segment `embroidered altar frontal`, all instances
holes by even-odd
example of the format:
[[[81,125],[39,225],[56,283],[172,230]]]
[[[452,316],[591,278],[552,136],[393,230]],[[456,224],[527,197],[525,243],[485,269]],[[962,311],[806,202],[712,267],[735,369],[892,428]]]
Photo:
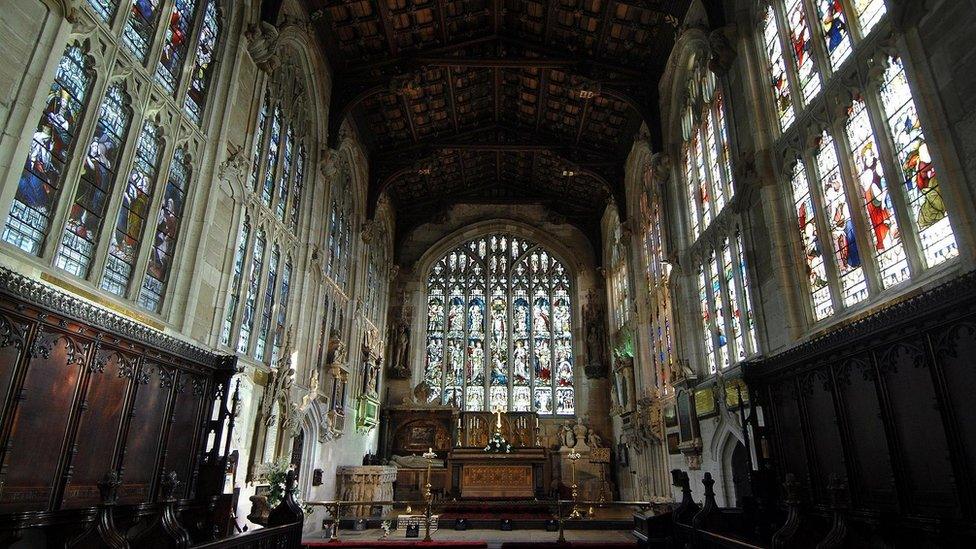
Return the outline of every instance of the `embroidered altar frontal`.
[[[534,496],[533,470],[531,465],[524,465],[466,464],[462,471],[461,491],[464,498],[529,498]]]

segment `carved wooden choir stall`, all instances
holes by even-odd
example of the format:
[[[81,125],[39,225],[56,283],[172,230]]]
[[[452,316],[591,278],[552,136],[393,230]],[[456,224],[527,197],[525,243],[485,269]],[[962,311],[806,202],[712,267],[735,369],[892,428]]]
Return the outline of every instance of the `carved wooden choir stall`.
[[[233,533],[231,520],[232,494],[223,494],[227,467],[227,446],[233,426],[230,381],[236,370],[236,357],[216,355],[6,269],[0,268],[0,546],[22,540],[30,546],[182,547],[217,540]],[[300,541],[300,513],[282,521],[293,526],[281,539]]]

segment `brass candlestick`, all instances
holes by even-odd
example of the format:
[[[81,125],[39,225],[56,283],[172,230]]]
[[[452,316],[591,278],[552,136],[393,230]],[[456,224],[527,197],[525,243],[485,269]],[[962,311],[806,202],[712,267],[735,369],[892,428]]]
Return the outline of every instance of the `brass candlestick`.
[[[577,505],[578,499],[578,488],[576,474],[576,463],[582,456],[578,451],[572,450],[567,457],[571,462],[572,470],[572,478],[573,482],[572,487],[572,492],[573,508],[568,518],[574,520],[583,519],[583,514]]]
[[[436,455],[430,447],[428,451],[422,455],[427,461],[427,465],[425,491],[426,506],[425,513],[425,536],[424,541],[428,542],[432,541],[430,530],[432,518],[432,503],[433,499],[432,490],[432,485],[430,481],[432,462]]]

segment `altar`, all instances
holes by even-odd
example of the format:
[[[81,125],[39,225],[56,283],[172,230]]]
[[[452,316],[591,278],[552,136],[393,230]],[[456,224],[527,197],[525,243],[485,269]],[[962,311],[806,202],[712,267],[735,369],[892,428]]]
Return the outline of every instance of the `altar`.
[[[450,480],[450,492],[460,499],[503,499],[540,498],[545,497],[548,462],[547,451],[543,448],[525,448],[513,449],[511,453],[487,453],[481,448],[458,448],[451,452],[447,463]]]

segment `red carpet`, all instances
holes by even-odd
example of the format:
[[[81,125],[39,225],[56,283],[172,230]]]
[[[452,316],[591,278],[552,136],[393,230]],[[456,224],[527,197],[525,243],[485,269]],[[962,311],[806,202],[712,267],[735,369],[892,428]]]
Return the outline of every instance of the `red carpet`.
[[[502,549],[556,549],[579,548],[621,549],[632,549],[638,547],[637,542],[598,542],[576,541],[570,541],[565,543],[551,542],[505,542],[501,545]]]
[[[451,549],[487,549],[487,543],[483,541],[434,541],[430,542],[416,541],[371,540],[341,541],[337,543],[331,543],[327,540],[319,541],[304,541],[302,546],[307,547],[350,548],[359,548],[366,549],[380,547],[415,547],[426,548],[433,547]]]

